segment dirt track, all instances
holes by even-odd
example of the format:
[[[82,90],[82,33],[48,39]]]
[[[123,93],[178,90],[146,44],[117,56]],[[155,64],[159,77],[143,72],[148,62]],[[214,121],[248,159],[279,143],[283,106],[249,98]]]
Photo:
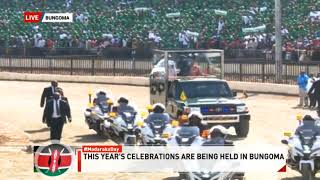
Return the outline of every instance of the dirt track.
[[[48,83],[19,82],[7,81],[0,81],[2,105],[0,109],[0,148],[0,172],[2,179],[19,179],[44,178],[42,175],[32,173],[32,155],[19,150],[25,145],[32,144],[45,144],[49,143],[49,132],[41,122],[42,110],[40,107],[40,96],[44,87],[48,86]],[[297,125],[295,117],[299,111],[303,114],[310,113],[310,111],[292,108],[297,104],[297,97],[289,97],[269,95],[250,94],[249,98],[244,100],[248,105],[252,115],[252,120],[250,126],[249,137],[236,143],[252,143],[261,142],[275,144],[279,145],[284,131],[293,131]],[[64,90],[66,95],[69,99],[71,105],[73,120],[72,124],[67,124],[64,128],[62,143],[72,145],[78,145],[86,143],[92,144],[97,143],[101,144],[114,142],[106,140],[95,135],[94,131],[89,130],[84,122],[83,111],[87,104],[87,93],[88,89],[95,89],[102,88],[112,93],[114,97],[118,97],[124,94],[140,108],[143,108],[149,103],[148,88],[144,87],[121,86],[89,84],[61,83],[60,85]],[[80,175],[76,173],[68,173],[68,179],[172,179],[176,174],[109,174],[86,174]],[[297,173],[290,170],[286,173],[262,174],[247,174],[247,179],[252,180],[271,180],[276,179],[293,180],[300,176]],[[313,110],[312,114],[316,114]],[[17,133],[18,135],[12,134]]]

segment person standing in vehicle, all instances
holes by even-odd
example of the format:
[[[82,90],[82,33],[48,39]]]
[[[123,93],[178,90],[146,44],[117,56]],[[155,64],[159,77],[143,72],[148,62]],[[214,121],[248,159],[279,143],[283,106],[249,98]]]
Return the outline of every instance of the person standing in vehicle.
[[[60,141],[64,123],[66,123],[66,116],[71,124],[72,119],[69,104],[64,101],[60,99],[60,94],[56,91],[53,95],[53,99],[49,100],[46,104],[43,115],[42,121],[49,124],[51,128],[50,129],[50,140],[55,140]]]
[[[298,106],[298,107],[302,107],[304,105],[306,108],[308,105],[308,99],[306,98],[307,96],[307,86],[309,77],[308,77],[304,71],[301,71],[297,79],[297,83],[299,88],[299,94],[300,100]]]
[[[315,100],[317,101],[318,107],[319,109],[320,105],[319,107],[320,103],[320,80],[318,80],[314,82],[311,87],[308,93],[309,97],[313,92]]]
[[[201,71],[201,69],[198,63],[194,62],[193,62],[191,66],[190,72],[190,76],[202,76],[203,74]]]
[[[51,86],[50,86],[46,88],[44,88],[41,98],[40,105],[40,107],[44,107],[45,103],[49,101],[53,96],[53,95],[56,91],[56,89],[58,86],[58,82],[56,81],[51,81]]]

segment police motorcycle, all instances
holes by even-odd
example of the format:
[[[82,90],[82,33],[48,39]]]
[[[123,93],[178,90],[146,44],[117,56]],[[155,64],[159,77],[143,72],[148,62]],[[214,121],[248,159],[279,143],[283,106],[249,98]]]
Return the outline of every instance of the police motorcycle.
[[[128,99],[122,97],[118,100],[119,106],[117,106],[113,107],[111,115],[109,117],[107,122],[105,122],[104,127],[111,130],[112,136],[116,136],[121,138],[125,145],[135,145],[137,141],[137,132],[138,126],[141,126],[141,122],[143,122],[142,118],[140,117],[134,107],[128,104]]]
[[[226,140],[227,136],[231,134],[232,128],[226,129],[225,127],[218,125],[219,126],[214,126],[209,130],[204,130],[200,137],[200,130],[198,126],[190,126],[183,122],[186,122],[186,118],[183,114],[181,118],[182,121],[182,125],[177,131],[173,138],[168,141],[168,145],[185,146],[199,146],[222,145],[220,146],[229,145],[233,145],[233,143]],[[233,180],[238,179],[240,180],[244,178],[244,173],[226,172],[214,172],[204,171],[202,172],[179,172],[179,179],[202,180]],[[189,118],[193,116],[189,115]]]
[[[153,105],[152,110],[148,109],[149,113],[148,117],[145,119],[145,123],[141,126],[138,128],[140,128],[139,137],[139,144],[146,145],[164,145],[167,143],[167,139],[169,135],[169,134],[173,134],[175,130],[178,126],[179,125],[178,121],[174,120],[172,120],[170,124],[170,119],[169,114],[165,113],[165,109],[164,105],[160,103],[157,103]]]
[[[205,131],[202,135],[203,138],[205,138],[204,142],[201,146],[234,146],[233,142],[227,139],[229,135],[236,135],[234,127],[231,127],[227,129],[224,127],[220,125],[215,125],[217,126],[213,126],[210,130]],[[205,171],[203,172],[190,172],[188,173],[189,179],[202,180],[208,179],[213,180],[243,180],[245,174],[241,172],[213,172]]]
[[[84,113],[85,119],[86,124],[90,127],[88,128],[96,131],[98,135],[103,135],[109,138],[110,138],[110,134],[106,130],[104,127],[105,121],[107,121],[110,115],[111,109],[112,109],[113,101],[111,98],[107,97],[107,94],[103,91],[99,90],[96,94],[96,99],[95,97],[92,101],[92,91],[89,91],[89,101],[88,106],[85,111]]]
[[[294,136],[290,132],[286,132],[283,134],[289,138],[287,139],[283,139],[281,142],[289,147],[288,150],[288,154],[287,163],[290,168],[297,171],[301,173],[303,180],[311,180],[315,179],[315,175],[320,169],[320,120],[317,120],[308,115],[306,115],[303,119],[301,115],[297,115],[297,120],[299,120],[299,126],[296,130]],[[318,114],[319,116],[319,109]]]
[[[169,146],[201,146],[204,140],[203,139],[200,135],[200,131],[198,127],[196,126],[189,126],[188,115],[184,114],[179,117],[180,127],[177,128],[176,132],[169,137],[167,144]],[[188,172],[179,172],[179,179],[189,179],[190,177]]]

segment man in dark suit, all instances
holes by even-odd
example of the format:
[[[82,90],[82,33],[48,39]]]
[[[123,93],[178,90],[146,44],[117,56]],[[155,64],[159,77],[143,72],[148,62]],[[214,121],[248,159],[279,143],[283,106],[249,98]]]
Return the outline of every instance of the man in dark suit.
[[[64,95],[63,89],[59,87],[57,87],[56,90],[60,95],[60,99],[65,101],[65,102],[69,103],[68,100],[69,99],[65,96]]]
[[[318,80],[314,82],[311,87],[308,93],[309,96],[312,96],[313,93],[315,99],[316,99],[318,107],[319,109],[320,105],[320,80]]]
[[[60,98],[60,94],[57,92],[53,94],[53,98],[47,102],[44,111],[42,121],[50,125],[50,139],[52,140],[56,140],[60,141],[64,123],[67,123],[67,117],[70,123],[72,121],[71,116],[70,108],[68,103],[61,99]]]
[[[58,87],[58,82],[56,81],[52,81],[51,84],[52,85],[46,88],[44,88],[41,98],[40,107],[44,107],[45,103],[52,98],[54,93],[56,92],[56,88]]]

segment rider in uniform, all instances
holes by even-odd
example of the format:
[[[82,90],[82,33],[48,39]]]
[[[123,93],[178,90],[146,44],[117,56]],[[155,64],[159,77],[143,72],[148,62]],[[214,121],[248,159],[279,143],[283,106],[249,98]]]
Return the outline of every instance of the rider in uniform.
[[[154,104],[152,109],[153,109],[152,113],[150,114],[146,120],[147,123],[151,123],[152,121],[157,119],[158,120],[163,120],[165,124],[169,123],[170,119],[169,115],[166,112],[165,114],[165,110],[166,110],[164,105],[160,103],[155,103],[157,104]]]

